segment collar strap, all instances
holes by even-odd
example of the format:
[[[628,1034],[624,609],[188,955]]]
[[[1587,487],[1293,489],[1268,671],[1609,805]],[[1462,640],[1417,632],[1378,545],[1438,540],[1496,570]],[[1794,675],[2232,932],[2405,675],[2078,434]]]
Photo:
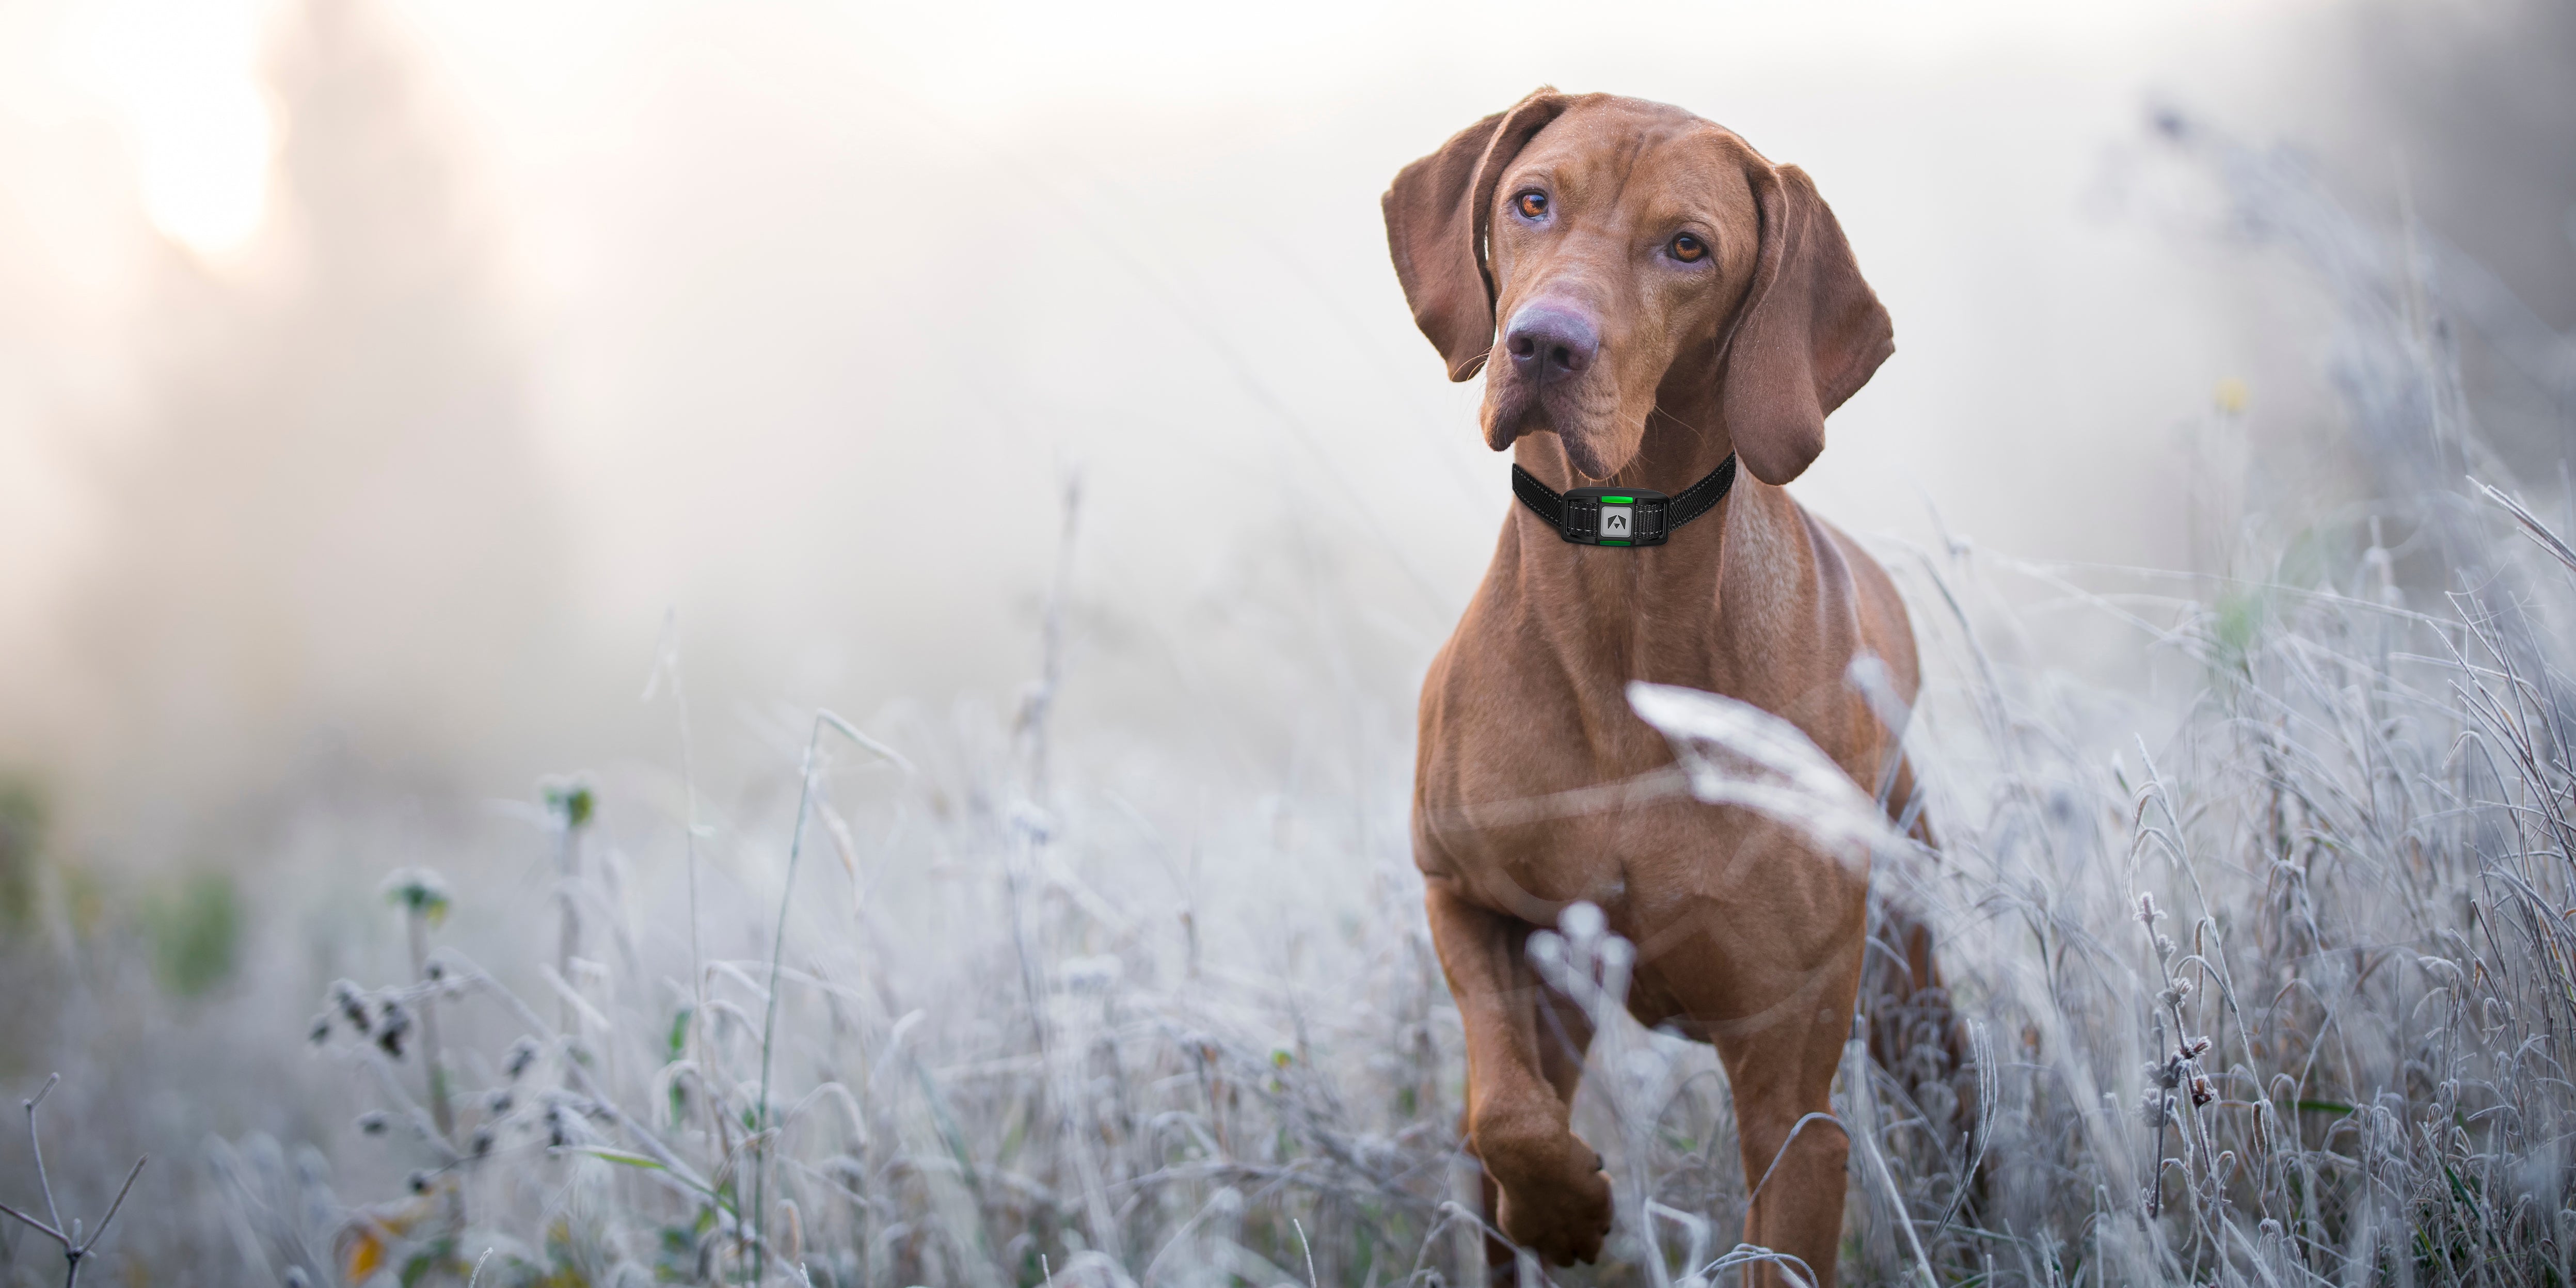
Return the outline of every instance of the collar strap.
[[[1727,495],[1735,478],[1738,463],[1732,452],[1714,470],[1678,494],[1669,496],[1649,489],[1588,486],[1557,494],[1515,462],[1512,477],[1516,497],[1573,543],[1612,546],[1651,546],[1664,544],[1673,530],[1711,510]]]

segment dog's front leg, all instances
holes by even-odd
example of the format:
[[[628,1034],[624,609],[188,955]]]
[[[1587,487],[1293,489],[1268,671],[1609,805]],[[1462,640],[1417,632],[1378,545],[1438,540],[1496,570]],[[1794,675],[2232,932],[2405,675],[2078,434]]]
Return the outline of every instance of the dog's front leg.
[[[1505,1236],[1557,1266],[1595,1259],[1612,1222],[1612,1199],[1599,1154],[1570,1131],[1570,1106],[1592,1032],[1579,1009],[1543,986],[1528,962],[1525,944],[1534,926],[1468,902],[1448,879],[1434,878],[1428,882],[1427,904],[1432,935],[1464,1024],[1468,1064],[1466,1127],[1471,1145],[1500,1194],[1492,1215]]]

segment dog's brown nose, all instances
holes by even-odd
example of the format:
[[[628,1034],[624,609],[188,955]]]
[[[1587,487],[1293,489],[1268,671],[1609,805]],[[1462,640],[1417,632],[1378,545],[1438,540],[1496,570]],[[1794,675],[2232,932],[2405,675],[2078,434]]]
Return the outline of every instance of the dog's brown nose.
[[[1506,331],[1506,346],[1517,372],[1524,378],[1539,381],[1578,374],[1587,369],[1597,355],[1599,344],[1598,329],[1590,319],[1563,306],[1533,303],[1515,312]]]

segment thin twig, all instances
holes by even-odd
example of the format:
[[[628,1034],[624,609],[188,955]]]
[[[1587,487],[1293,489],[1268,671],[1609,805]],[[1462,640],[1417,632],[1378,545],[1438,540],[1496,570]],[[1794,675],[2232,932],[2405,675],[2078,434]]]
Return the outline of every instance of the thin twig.
[[[46,1204],[48,1217],[58,1231],[62,1224],[43,1161],[36,1119],[37,1108],[61,1079],[59,1072],[54,1072],[35,1095],[23,1102],[36,1174]]]
[[[754,1200],[751,1216],[754,1260],[753,1284],[760,1284],[765,1277],[766,1233],[765,1225],[768,1140],[763,1137],[770,1127],[770,1089],[774,1033],[779,1004],[779,984],[785,936],[806,823],[810,813],[824,729],[834,729],[858,745],[908,771],[911,764],[892,749],[858,731],[851,723],[829,710],[817,708],[800,767],[800,796],[793,825],[776,926],[773,936],[765,1014],[762,1029],[759,1095],[755,1109],[758,1127],[749,1146],[755,1151]]]
[[[98,1244],[117,1215],[148,1160],[148,1155],[138,1158],[103,1218],[84,1237],[80,1223],[75,1221],[67,1233],[63,1227],[43,1162],[35,1115],[36,1108],[62,1077],[57,1071],[37,1093],[23,1102],[28,1122],[32,1156],[50,1221],[41,1221],[6,1204],[0,1204],[0,1210],[54,1241],[62,1250],[66,1259],[65,1288],[76,1288],[81,1263]]]

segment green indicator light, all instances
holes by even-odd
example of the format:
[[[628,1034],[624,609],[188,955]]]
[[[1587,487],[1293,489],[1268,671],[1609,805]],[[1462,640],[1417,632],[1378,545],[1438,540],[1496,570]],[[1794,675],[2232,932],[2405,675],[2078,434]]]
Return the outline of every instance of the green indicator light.
[[[1604,546],[1628,546],[1632,543],[1622,540],[1604,540],[1597,543]]]
[[[1633,502],[1634,498],[1627,496],[1604,496],[1599,499],[1606,503],[1628,504]]]

